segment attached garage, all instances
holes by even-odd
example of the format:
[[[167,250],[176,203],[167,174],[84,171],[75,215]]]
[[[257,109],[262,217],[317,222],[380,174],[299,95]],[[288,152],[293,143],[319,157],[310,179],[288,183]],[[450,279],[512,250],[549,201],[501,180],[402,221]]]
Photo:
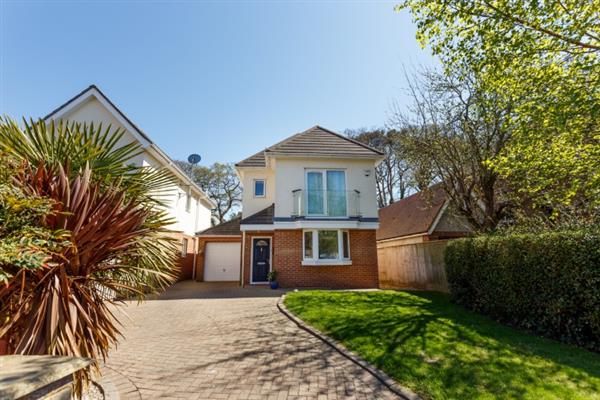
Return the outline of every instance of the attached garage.
[[[241,256],[241,243],[240,218],[235,218],[232,220],[221,224],[201,232],[197,233],[198,245],[198,250],[195,269],[195,279],[198,281],[215,282],[240,282]]]
[[[240,266],[241,244],[238,242],[207,242],[205,247],[204,268],[204,281],[238,281],[240,277]]]

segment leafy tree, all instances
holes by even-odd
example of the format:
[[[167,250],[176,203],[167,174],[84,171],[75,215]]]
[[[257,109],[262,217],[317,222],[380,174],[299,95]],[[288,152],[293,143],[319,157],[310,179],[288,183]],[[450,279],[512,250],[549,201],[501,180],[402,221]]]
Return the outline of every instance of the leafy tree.
[[[395,130],[375,129],[371,130],[365,129],[359,129],[357,130],[346,130],[346,135],[381,151],[385,153],[385,159],[375,168],[377,197],[379,207],[384,207],[394,202],[407,196],[414,187],[415,183],[410,166],[406,161],[403,152],[403,146],[401,146],[399,141],[400,135]]]
[[[505,216],[509,203],[505,197],[498,174],[486,161],[497,156],[505,147],[510,138],[510,129],[506,123],[511,110],[508,106],[502,107],[497,101],[497,96],[482,90],[474,75],[448,75],[428,71],[410,79],[410,91],[413,101],[408,110],[396,110],[389,123],[399,132],[399,141],[407,162],[415,172],[415,178],[422,189],[434,182],[440,182],[457,210],[464,215],[475,228],[484,231],[494,229]]]
[[[513,127],[513,139],[503,152],[487,162],[505,177],[524,202],[538,209],[547,210],[555,216],[572,213],[594,214],[600,204],[600,1],[555,0],[551,1],[431,0],[404,0],[398,7],[410,9],[418,27],[417,38],[423,45],[427,45],[441,58],[447,72],[455,69],[472,71],[477,74],[483,90],[503,95],[497,100],[513,104],[510,123]]]
[[[8,337],[11,351],[17,354],[45,354],[91,357],[97,362],[106,356],[110,346],[116,342],[120,333],[110,305],[120,304],[121,299],[135,297],[142,299],[146,293],[159,291],[172,282],[177,249],[166,227],[171,223],[157,195],[166,190],[172,180],[167,171],[131,165],[131,160],[143,150],[135,143],[118,148],[117,144],[124,132],[87,124],[30,122],[22,129],[11,119],[0,119],[0,152],[13,164],[18,166],[10,180],[4,179],[4,191],[0,197],[0,215],[8,224],[0,234],[0,243],[9,243],[19,229],[34,233],[33,244],[39,247],[39,256],[32,261],[26,255],[20,257],[4,252],[0,258],[0,273],[6,284],[0,287],[0,315],[9,317],[0,321],[0,336]],[[53,232],[61,241],[52,246],[47,239]]]
[[[241,203],[242,199],[242,188],[238,177],[232,164],[219,163],[215,163],[209,167],[199,166],[194,166],[183,161],[175,161],[213,201],[217,204],[216,208],[212,210],[213,219],[216,224],[224,222],[228,216],[230,217],[235,214]]]

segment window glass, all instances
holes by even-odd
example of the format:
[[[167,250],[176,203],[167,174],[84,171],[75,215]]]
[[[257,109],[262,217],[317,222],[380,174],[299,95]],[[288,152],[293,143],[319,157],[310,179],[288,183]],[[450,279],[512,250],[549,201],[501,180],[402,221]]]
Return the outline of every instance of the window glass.
[[[307,259],[312,259],[314,258],[313,251],[313,232],[311,231],[305,231],[304,234],[304,258]]]
[[[349,256],[349,235],[347,231],[343,231],[342,233],[343,237],[343,258],[347,259],[351,258]]]
[[[316,215],[320,215],[324,214],[324,210],[323,175],[321,172],[307,172],[307,192],[308,214]]]
[[[261,197],[265,196],[265,181],[263,180],[255,180],[254,183],[254,195],[257,197]]]
[[[337,259],[339,255],[338,238],[338,231],[334,230],[326,230],[318,232],[318,245],[319,259]]]
[[[187,251],[188,241],[187,239],[183,239],[182,242],[181,256],[184,257],[188,256],[187,255]]]
[[[187,193],[186,194],[186,202],[185,206],[186,212],[190,212],[191,208],[191,202],[192,198],[191,194],[191,190],[188,189]]]
[[[345,176],[345,171],[338,171],[330,170],[326,172],[327,186],[327,205],[328,215],[337,217],[342,216],[346,216],[346,199]]]

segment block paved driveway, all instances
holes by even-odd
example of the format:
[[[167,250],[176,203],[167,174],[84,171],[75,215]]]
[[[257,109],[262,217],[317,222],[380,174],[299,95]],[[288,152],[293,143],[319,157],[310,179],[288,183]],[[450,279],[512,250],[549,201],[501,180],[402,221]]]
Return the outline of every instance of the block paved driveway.
[[[159,398],[182,399],[378,399],[398,398],[373,377],[316,338],[299,328],[277,310],[276,304],[282,292],[261,288],[238,288],[232,285],[201,283],[186,281],[177,284],[157,299],[137,305],[134,301],[124,308],[130,319],[117,312],[124,325],[124,336],[117,348],[111,351],[106,363],[102,369],[107,390],[118,394],[121,399],[152,399]]]

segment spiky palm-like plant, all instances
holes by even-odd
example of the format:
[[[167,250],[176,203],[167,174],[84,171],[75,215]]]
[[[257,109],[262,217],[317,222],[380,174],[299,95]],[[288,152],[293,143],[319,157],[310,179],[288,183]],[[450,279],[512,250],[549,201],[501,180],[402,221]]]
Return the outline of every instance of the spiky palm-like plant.
[[[8,337],[10,347],[15,354],[46,354],[90,357],[97,361],[106,356],[110,347],[119,337],[118,323],[111,310],[111,305],[119,303],[121,299],[136,296],[141,299],[146,293],[160,291],[174,280],[176,248],[167,228],[172,221],[167,218],[160,199],[172,181],[166,171],[132,165],[132,159],[143,150],[136,144],[118,146],[125,132],[91,124],[26,122],[22,130],[12,119],[0,119],[0,152],[22,166],[12,183],[31,198],[46,198],[52,203],[52,209],[38,219],[39,227],[51,232],[60,232],[65,238],[63,245],[48,252],[44,262],[39,268],[24,268],[18,263],[0,264],[9,282],[0,288],[0,314],[9,317],[0,321],[0,336]]]

